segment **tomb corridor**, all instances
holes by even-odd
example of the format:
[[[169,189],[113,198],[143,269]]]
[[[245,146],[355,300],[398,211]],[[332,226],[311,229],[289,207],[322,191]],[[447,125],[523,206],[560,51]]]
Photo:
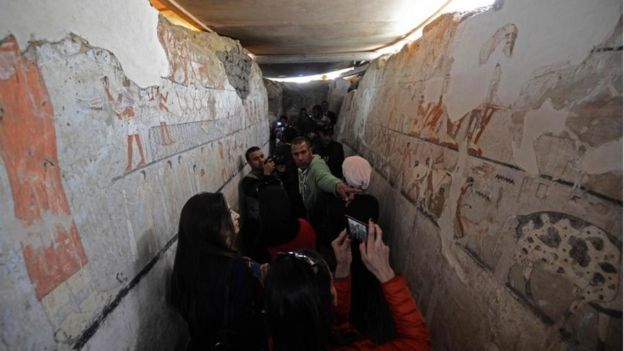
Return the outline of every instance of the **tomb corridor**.
[[[169,304],[169,282],[177,241],[177,226],[182,205],[196,192],[222,192],[234,209],[239,207],[238,183],[249,170],[243,153],[256,144],[269,154],[270,127],[282,114],[295,119],[300,110],[326,100],[338,116],[334,137],[345,146],[345,154],[365,157],[374,168],[369,191],[380,200],[380,216],[395,269],[406,279],[429,328],[434,350],[621,350],[622,344],[622,3],[614,0],[504,0],[484,10],[442,14],[425,26],[420,37],[397,52],[371,61],[365,71],[351,77],[300,84],[267,80],[257,61],[239,41],[211,32],[195,31],[173,24],[146,1],[10,1],[1,0],[0,11],[0,350],[175,350],[185,339],[184,323]]]

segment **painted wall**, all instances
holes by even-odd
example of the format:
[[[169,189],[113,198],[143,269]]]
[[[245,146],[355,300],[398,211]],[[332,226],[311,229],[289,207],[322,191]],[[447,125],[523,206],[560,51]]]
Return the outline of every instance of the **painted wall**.
[[[0,20],[0,332],[0,349],[38,350],[79,348],[96,349],[172,349],[179,340],[175,313],[167,308],[167,280],[172,266],[179,209],[190,196],[201,191],[223,191],[235,208],[237,204],[236,185],[242,173],[244,149],[252,145],[265,145],[268,140],[267,96],[259,69],[237,42],[208,33],[193,33],[166,23],[146,1],[132,0],[111,4],[94,1],[45,1],[1,2]]]
[[[425,315],[437,350],[611,350],[622,349],[622,3],[617,1],[561,0],[500,0],[488,12],[443,16],[427,27],[423,37],[392,57],[376,61],[360,81],[358,90],[348,93],[341,108],[338,139],[371,161],[376,170],[370,191],[380,199],[384,224],[397,266],[407,277]]]

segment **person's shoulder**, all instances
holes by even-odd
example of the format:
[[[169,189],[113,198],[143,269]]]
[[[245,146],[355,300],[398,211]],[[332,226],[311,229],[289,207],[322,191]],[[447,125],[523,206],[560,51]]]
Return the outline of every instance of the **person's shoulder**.
[[[254,173],[252,172],[254,171],[250,171],[248,172],[244,175],[243,179],[251,177],[255,177]]]
[[[327,164],[326,163],[320,155],[316,154],[314,154],[312,160],[310,164],[310,171],[315,173],[318,172],[322,169],[327,168]]]
[[[311,167],[318,164],[322,161],[323,161],[321,155],[314,153],[312,159],[310,163],[310,167]]]
[[[260,179],[258,175],[252,171],[250,171],[244,176],[242,180],[243,182],[247,181],[256,181]]]

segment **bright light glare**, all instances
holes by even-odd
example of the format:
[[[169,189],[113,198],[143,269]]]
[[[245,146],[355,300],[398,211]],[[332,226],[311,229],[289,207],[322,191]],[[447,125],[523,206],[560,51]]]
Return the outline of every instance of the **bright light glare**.
[[[349,68],[343,69],[326,73],[314,75],[297,77],[279,78],[267,78],[267,79],[279,82],[307,83],[311,81],[320,80],[331,80],[335,79],[339,77],[344,73],[354,70],[354,66]]]
[[[418,39],[422,36],[422,30],[426,25],[434,20],[441,14],[453,12],[464,12],[492,6],[496,0],[451,0],[439,10],[437,15],[432,17],[427,21],[423,22],[412,32],[404,38],[394,44],[382,48],[375,51],[377,55],[370,60],[375,59],[383,55],[394,54],[398,52],[407,44]],[[266,78],[274,81],[285,82],[306,83],[315,80],[332,80],[354,69],[354,67],[349,68],[327,73],[309,76],[301,77],[275,78]]]
[[[484,7],[488,7],[494,4],[495,0],[453,0],[444,10],[445,13],[452,12],[463,12],[472,10]]]
[[[427,20],[431,15],[435,13],[449,1],[447,0],[436,0],[416,1],[412,0],[410,1],[406,1],[400,2],[396,9],[393,10],[393,22],[392,27],[396,32],[396,34],[400,36],[410,32],[419,24]]]
[[[441,14],[453,12],[464,12],[484,7],[490,7],[496,0],[453,0],[450,1],[438,11],[438,15],[433,17],[428,21],[424,22],[415,30],[407,36],[395,44],[387,46],[377,50],[376,51],[379,55],[394,54],[400,51],[405,45],[418,39],[422,36],[422,29],[429,23],[436,19]]]

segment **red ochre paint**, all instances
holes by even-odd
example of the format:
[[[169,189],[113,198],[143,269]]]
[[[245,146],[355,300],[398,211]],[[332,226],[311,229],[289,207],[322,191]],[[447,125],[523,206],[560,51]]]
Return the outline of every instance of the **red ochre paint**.
[[[52,105],[42,76],[33,59],[22,55],[14,37],[10,36],[0,41],[0,153],[6,168],[14,204],[15,217],[20,221],[26,234],[21,242],[26,267],[30,278],[34,286],[37,298],[41,299],[79,270],[88,262],[63,188],[57,155],[56,140]]]

